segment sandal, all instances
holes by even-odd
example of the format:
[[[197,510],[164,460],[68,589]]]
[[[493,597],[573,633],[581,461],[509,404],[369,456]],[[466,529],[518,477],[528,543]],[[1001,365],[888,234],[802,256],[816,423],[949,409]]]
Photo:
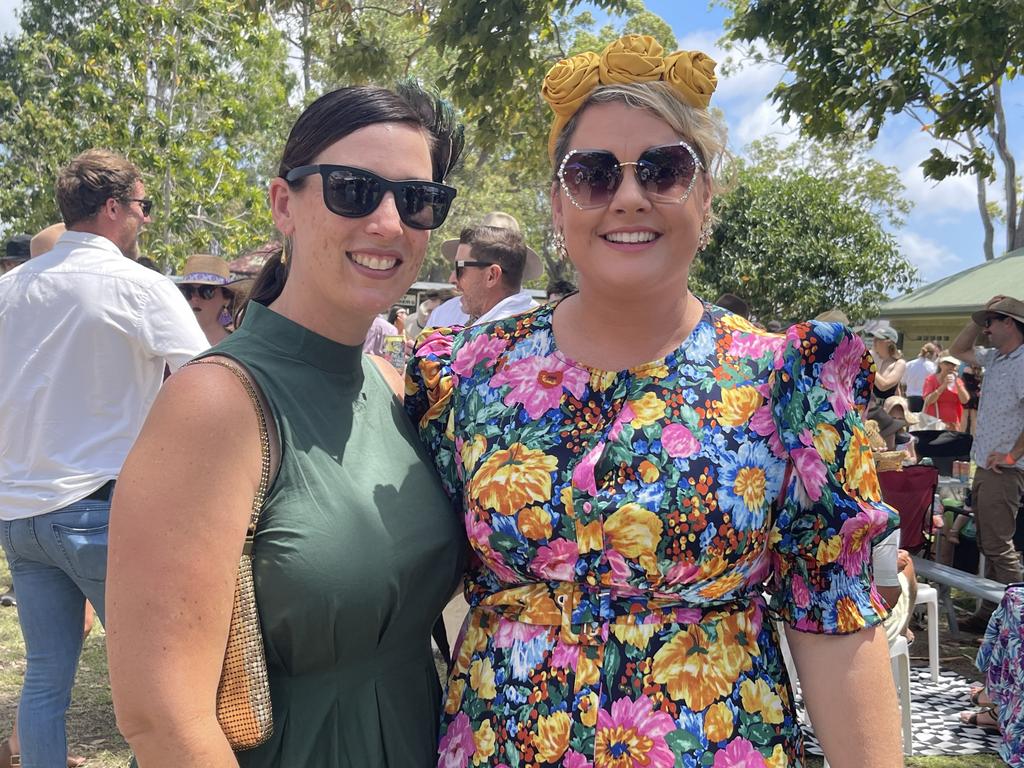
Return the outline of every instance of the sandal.
[[[989,707],[971,713],[963,712],[960,713],[960,720],[962,724],[969,725],[979,728],[990,734],[997,735],[1001,733],[994,708]],[[982,717],[987,717],[991,719],[991,723],[981,722]]]
[[[985,691],[985,686],[971,686],[969,694],[969,699],[972,706],[992,709],[994,702],[990,700]]]
[[[9,739],[5,739],[0,745],[0,768],[16,768],[21,766],[20,754],[12,752]],[[87,758],[78,756],[67,755],[67,768],[80,768],[87,763]]]

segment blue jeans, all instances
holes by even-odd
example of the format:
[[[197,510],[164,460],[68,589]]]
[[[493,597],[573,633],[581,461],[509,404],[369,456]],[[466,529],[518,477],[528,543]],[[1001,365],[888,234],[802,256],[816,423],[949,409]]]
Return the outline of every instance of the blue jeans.
[[[104,596],[110,501],[83,500],[53,512],[0,524],[0,535],[10,566],[18,602],[17,608],[26,648],[27,665],[19,708],[19,736],[22,764],[26,768],[64,768],[67,751],[65,719],[81,649],[85,598],[91,602],[102,623],[105,615]]]

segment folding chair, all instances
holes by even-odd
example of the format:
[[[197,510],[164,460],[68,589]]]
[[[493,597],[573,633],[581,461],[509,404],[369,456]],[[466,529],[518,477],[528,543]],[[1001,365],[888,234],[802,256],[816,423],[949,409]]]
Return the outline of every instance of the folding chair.
[[[900,518],[900,547],[913,554],[921,553],[926,557],[930,557],[930,541],[932,530],[932,506],[938,483],[939,472],[936,467],[917,465],[908,467],[901,471],[882,472],[878,474],[883,500],[898,511]]]

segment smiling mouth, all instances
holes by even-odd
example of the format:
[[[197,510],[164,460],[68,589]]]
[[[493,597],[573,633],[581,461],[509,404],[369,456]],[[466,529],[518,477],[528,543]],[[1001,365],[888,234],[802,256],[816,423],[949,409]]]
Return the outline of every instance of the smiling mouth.
[[[400,263],[400,259],[393,257],[389,257],[350,252],[347,252],[348,258],[357,264],[371,270],[384,272],[393,269]]]
[[[641,232],[614,232],[608,233],[602,236],[608,242],[627,244],[635,244],[652,242],[660,237],[660,234],[648,231]]]

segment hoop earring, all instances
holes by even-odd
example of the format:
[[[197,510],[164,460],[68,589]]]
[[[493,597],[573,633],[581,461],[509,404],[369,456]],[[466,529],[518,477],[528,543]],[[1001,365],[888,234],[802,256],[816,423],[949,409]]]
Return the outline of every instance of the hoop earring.
[[[564,234],[559,230],[554,233],[553,238],[553,245],[557,255],[558,255],[559,259],[568,261],[569,255],[566,247]]]
[[[713,226],[709,215],[705,215],[702,222],[701,229],[698,240],[697,249],[698,252],[704,251],[710,243],[713,232]]]

